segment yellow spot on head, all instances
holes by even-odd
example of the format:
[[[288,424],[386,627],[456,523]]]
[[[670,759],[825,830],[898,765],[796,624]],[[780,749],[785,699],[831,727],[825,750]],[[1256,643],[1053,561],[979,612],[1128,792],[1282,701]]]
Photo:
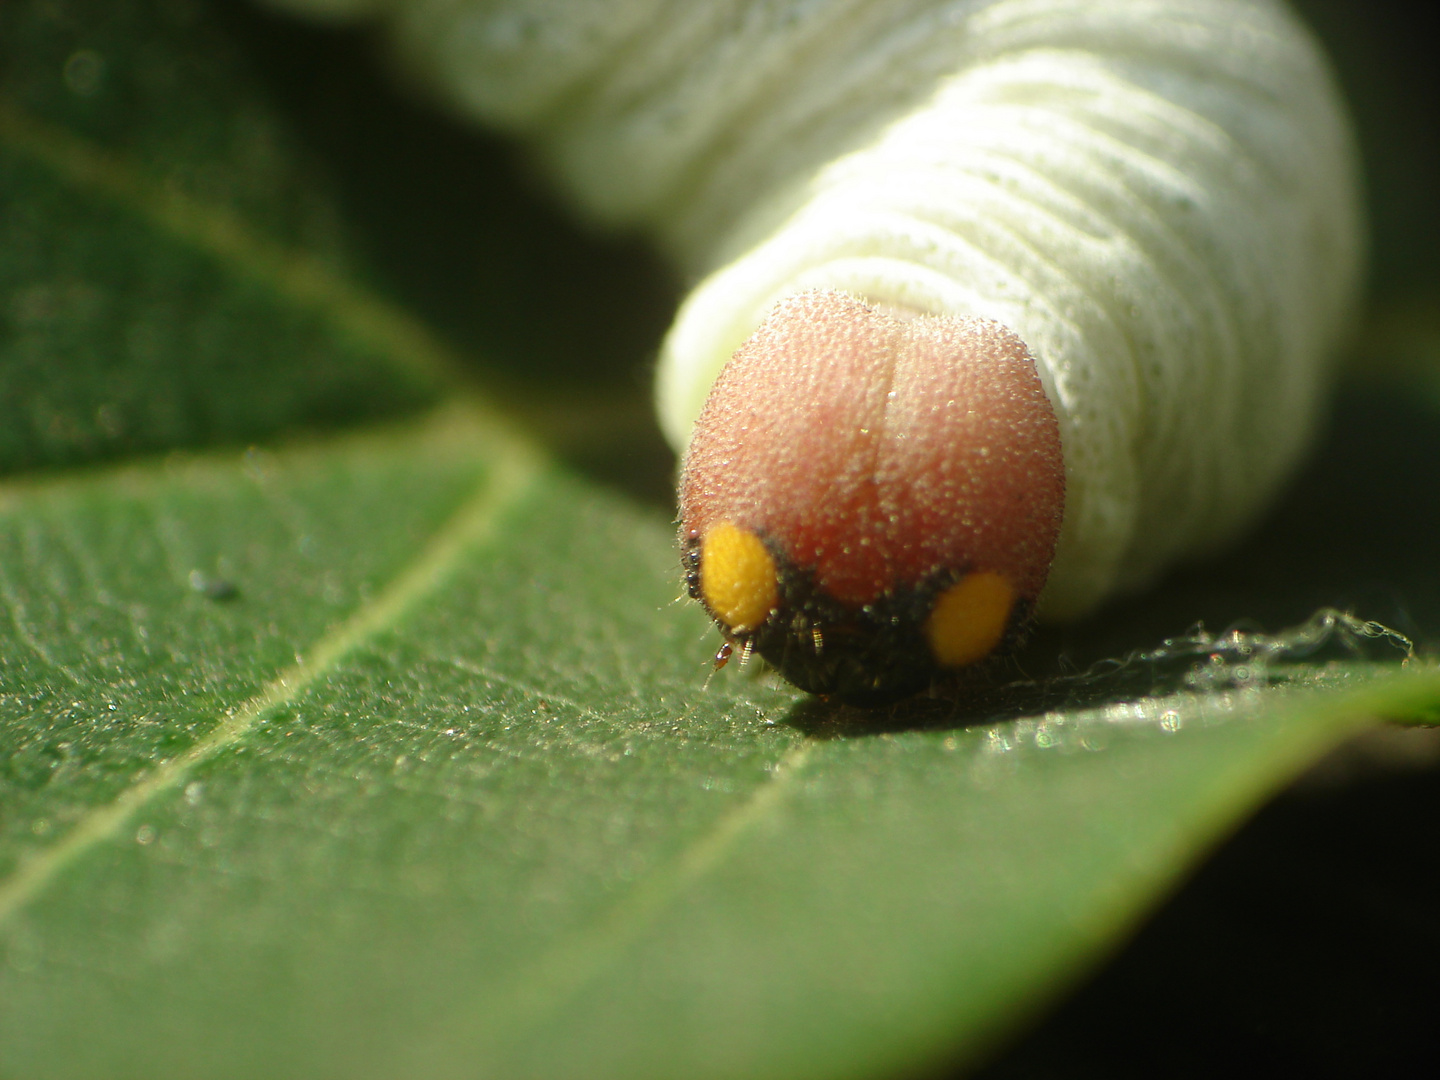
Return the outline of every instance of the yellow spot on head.
[[[727,631],[734,635],[756,630],[778,602],[777,570],[773,559],[761,539],[752,532],[729,522],[721,522],[709,527],[702,540],[700,554],[701,593],[710,610]]]
[[[937,600],[924,628],[934,658],[942,667],[960,667],[981,660],[997,647],[1004,635],[1015,600],[1015,590],[1006,578],[993,572],[977,572],[968,575],[942,593]]]

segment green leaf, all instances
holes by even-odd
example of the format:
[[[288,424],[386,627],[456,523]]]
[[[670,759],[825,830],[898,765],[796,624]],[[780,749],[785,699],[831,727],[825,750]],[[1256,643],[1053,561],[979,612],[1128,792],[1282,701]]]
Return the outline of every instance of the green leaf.
[[[668,529],[539,465],[526,451],[463,410],[404,429],[314,446],[135,467],[11,490],[3,518],[7,748],[0,1040],[11,1075],[469,1075],[480,1062],[503,1075],[857,1075],[995,1037],[1027,1001],[1103,947],[1139,909],[1262,792],[1373,715],[1416,709],[1440,690],[1437,673],[1379,678],[1355,669],[1301,679],[1319,688],[1178,696],[962,728],[806,737],[791,694],[735,678],[703,686],[701,618],[675,603]],[[190,585],[195,568],[233,583],[234,598],[215,600]]]
[[[432,402],[444,376],[419,330],[377,311],[335,272],[344,265],[333,211],[296,161],[297,153],[208,11],[190,4],[118,4],[101,0],[4,4],[0,16],[5,62],[0,85],[0,471],[110,457],[129,452],[269,436],[281,431],[391,415]]]
[[[1440,673],[1431,662],[1245,661],[1217,647],[1169,665],[1182,679],[1164,690],[1143,661],[1111,676],[1023,683],[966,703],[921,702],[873,715],[831,709],[751,672],[708,670],[714,632],[679,592],[673,528],[665,516],[561,469],[501,412],[457,388],[456,365],[417,322],[355,284],[324,228],[326,199],[287,149],[253,176],[233,160],[236,116],[289,144],[223,21],[193,5],[96,2],[1,7],[0,206],[7,238],[0,250],[0,407],[7,468],[46,466],[0,484],[0,1068],[7,1077],[869,1076],[984,1055],[1095,962],[1226,832],[1295,772],[1374,719],[1434,717]],[[1173,585],[1167,600],[1073,632],[1066,649],[1098,656],[1149,642],[1149,619],[1184,626],[1217,592],[1213,566]],[[1308,586],[1323,560],[1352,552],[1305,518],[1274,559],[1251,559],[1241,610],[1307,596],[1266,579],[1283,562]],[[254,181],[203,185],[209,162]]]

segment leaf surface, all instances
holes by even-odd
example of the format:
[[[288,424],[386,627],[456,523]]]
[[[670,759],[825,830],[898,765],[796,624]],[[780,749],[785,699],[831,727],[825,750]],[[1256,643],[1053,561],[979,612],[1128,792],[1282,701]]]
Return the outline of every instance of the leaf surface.
[[[674,604],[668,529],[551,471],[462,411],[399,430],[301,448],[107,472],[11,492],[4,514],[7,781],[0,1040],[14,1075],[855,1075],[993,1037],[1018,1006],[1104,946],[1135,911],[1266,789],[1372,715],[1419,709],[1436,694],[1435,674],[1373,676],[1358,667],[1298,679],[1314,688],[1182,694],[1125,705],[909,731],[805,735],[793,694],[742,678],[704,684],[697,613]],[[190,586],[189,570],[221,566],[236,595],[215,600]]]
[[[79,462],[171,447],[272,436],[279,432],[393,415],[431,402],[446,378],[423,332],[403,318],[373,307],[340,273],[347,263],[334,210],[206,4],[112,4],[104,0],[8,3],[0,11],[0,193],[0,471]]]

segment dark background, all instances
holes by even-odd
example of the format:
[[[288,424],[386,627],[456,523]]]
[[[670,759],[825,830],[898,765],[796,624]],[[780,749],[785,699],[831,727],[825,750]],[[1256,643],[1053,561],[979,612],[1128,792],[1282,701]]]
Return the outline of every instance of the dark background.
[[[1440,731],[1380,731],[1341,751],[1272,802],[1206,863],[1113,960],[990,1065],[985,1077],[1206,1076],[1246,1066],[1316,1077],[1440,1074]],[[382,42],[366,31],[316,29],[235,2],[225,12],[339,195],[374,283],[429,319],[474,360],[481,380],[576,468],[670,512],[672,463],[649,414],[650,367],[680,286],[638,240],[589,234],[552,205],[518,149],[449,117],[392,77]],[[1274,629],[1296,624],[1322,606],[1346,608],[1410,634],[1424,652],[1440,643],[1440,375],[1440,273],[1440,65],[1433,4],[1311,0],[1298,6],[1329,47],[1359,123],[1373,233],[1372,316],[1317,456],[1259,532],[1227,557],[1177,573],[1157,590],[1084,625],[1041,637],[1021,660],[1033,667],[1076,665],[1150,646],[1201,619],[1214,629],[1245,619]]]

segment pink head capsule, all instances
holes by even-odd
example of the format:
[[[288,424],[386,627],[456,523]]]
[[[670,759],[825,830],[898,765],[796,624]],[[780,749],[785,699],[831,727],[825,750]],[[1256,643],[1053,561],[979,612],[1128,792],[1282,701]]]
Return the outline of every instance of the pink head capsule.
[[[681,478],[681,535],[690,592],[703,602],[728,638],[755,648],[800,688],[862,704],[880,704],[924,689],[936,675],[983,660],[1018,636],[1042,588],[1054,553],[1064,507],[1064,473],[1058,425],[1025,343],[998,322],[946,317],[899,318],[837,291],[800,294],[782,303],[722,369],[697,422]]]

